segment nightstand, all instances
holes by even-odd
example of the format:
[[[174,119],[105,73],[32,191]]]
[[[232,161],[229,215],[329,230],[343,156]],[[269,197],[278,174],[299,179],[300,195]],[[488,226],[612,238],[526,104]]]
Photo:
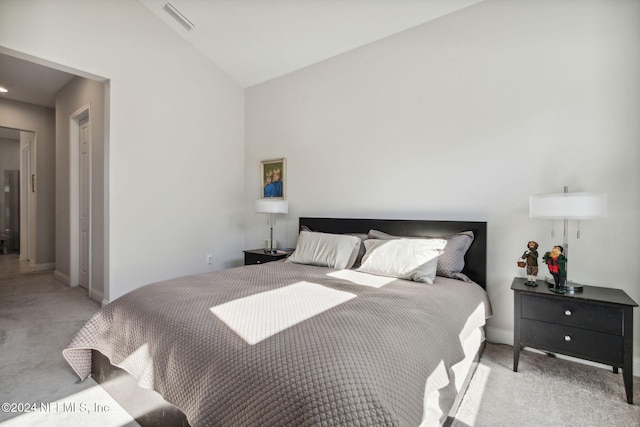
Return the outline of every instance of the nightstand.
[[[585,285],[582,292],[561,295],[551,292],[545,282],[539,280],[537,287],[524,286],[526,278],[514,278],[511,288],[514,292],[514,348],[513,370],[517,372],[520,350],[524,347],[531,347],[548,352],[562,354],[612,366],[615,373],[621,368],[628,403],[633,404],[633,380],[632,375],[633,353],[633,308],[639,306],[623,290]]]
[[[245,260],[244,264],[247,265],[262,264],[279,260],[285,258],[290,255],[291,252],[281,253],[277,253],[273,254],[264,252],[264,249],[254,249],[252,250],[247,250],[243,251],[245,255]]]

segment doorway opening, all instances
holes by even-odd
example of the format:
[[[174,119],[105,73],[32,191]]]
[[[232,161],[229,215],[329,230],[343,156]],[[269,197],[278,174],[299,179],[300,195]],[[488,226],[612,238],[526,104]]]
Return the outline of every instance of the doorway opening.
[[[87,288],[90,298],[104,303],[109,297],[108,269],[109,265],[108,247],[109,125],[110,84],[109,79],[9,49],[0,46],[0,72],[11,87],[18,88],[39,87],[38,91],[12,90],[0,99],[0,109],[11,111],[10,115],[1,114],[0,126],[19,128],[25,124],[34,126],[35,136],[31,150],[25,149],[21,155],[24,162],[32,165],[31,172],[25,167],[21,169],[20,183],[23,188],[35,187],[33,199],[27,210],[34,220],[21,227],[21,255],[28,258],[33,271],[52,270],[56,280],[70,286],[81,286]],[[28,230],[30,235],[26,243],[24,230]],[[80,145],[81,135],[85,137],[83,149]]]
[[[35,220],[34,209],[35,199],[32,194],[33,160],[32,152],[35,151],[35,132],[0,126],[0,187],[2,191],[0,197],[0,254],[4,255],[13,254],[19,255],[19,260],[24,261],[34,260],[32,250],[34,246],[32,242]]]

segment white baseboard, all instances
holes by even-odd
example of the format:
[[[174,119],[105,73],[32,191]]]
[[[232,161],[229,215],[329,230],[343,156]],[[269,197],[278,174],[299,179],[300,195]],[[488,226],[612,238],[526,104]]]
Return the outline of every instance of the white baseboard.
[[[487,341],[491,343],[502,344],[513,346],[513,331],[504,330],[490,327],[487,327],[486,335],[487,337]],[[580,363],[605,369],[611,369],[610,366],[586,360],[558,354],[556,354],[556,357]],[[640,357],[636,356],[633,360],[633,375],[639,377],[640,377]],[[546,354],[545,352],[534,349],[525,346],[524,350],[542,354]]]
[[[70,280],[69,276],[57,270],[55,270],[54,273],[54,279],[68,286],[70,285]]]
[[[37,272],[41,271],[54,270],[55,268],[55,263],[45,263],[41,264],[31,264],[32,271]]]
[[[488,326],[486,332],[487,341],[492,343],[501,344],[505,344],[513,347],[513,331],[504,330],[495,328]]]
[[[92,289],[91,290],[89,293],[89,297],[95,301],[101,303],[104,299],[104,293],[99,291]]]
[[[103,306],[109,303],[104,297],[104,293],[93,289],[89,293],[89,297],[94,300],[98,302]],[[54,279],[70,287],[70,277],[67,275],[55,269],[54,274]]]

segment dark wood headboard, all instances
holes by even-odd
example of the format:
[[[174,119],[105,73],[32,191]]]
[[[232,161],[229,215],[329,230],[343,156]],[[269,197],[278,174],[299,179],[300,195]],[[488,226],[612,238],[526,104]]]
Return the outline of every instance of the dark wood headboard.
[[[486,290],[487,237],[487,222],[412,220],[358,219],[348,218],[323,218],[301,217],[299,221],[299,227],[305,226],[314,231],[339,234],[350,233],[367,233],[372,229],[399,236],[426,237],[446,237],[464,231],[473,231],[475,238],[465,257],[465,266],[462,272]]]

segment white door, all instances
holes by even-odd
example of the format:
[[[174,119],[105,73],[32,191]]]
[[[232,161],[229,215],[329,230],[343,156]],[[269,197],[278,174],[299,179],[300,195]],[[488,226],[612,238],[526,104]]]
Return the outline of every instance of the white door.
[[[90,190],[91,186],[90,177],[90,147],[89,116],[80,121],[79,126],[79,240],[79,285],[89,290],[90,282]]]

